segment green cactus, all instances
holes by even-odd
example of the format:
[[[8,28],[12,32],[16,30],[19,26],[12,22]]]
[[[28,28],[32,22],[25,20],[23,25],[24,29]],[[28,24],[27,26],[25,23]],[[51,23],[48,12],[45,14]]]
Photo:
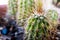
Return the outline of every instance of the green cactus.
[[[48,18],[54,27],[55,25],[56,27],[58,16],[58,15],[57,11],[53,10],[48,10],[47,15],[46,13],[46,17],[48,17]]]
[[[17,4],[18,0],[9,0],[8,3],[8,10],[11,15],[16,15],[18,6]]]
[[[19,14],[19,18],[18,21],[19,19],[19,24],[20,26],[24,26],[26,23],[27,18],[29,18],[33,12],[34,10],[34,0],[20,0],[18,8],[19,8],[19,12],[18,10]],[[21,22],[21,20],[22,20],[22,21]]]
[[[49,35],[48,29],[50,26],[49,22],[48,24],[47,18],[46,18],[43,16],[38,16],[36,17],[35,15],[34,17],[30,18],[28,22],[28,26],[26,28],[26,32],[27,30],[26,35],[27,33],[25,40],[49,40],[49,37],[50,33]]]

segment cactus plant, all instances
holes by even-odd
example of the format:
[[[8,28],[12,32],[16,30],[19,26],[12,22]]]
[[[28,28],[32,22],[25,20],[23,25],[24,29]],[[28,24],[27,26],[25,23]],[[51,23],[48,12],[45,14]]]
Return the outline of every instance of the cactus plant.
[[[9,0],[8,3],[8,10],[11,15],[16,15],[18,6],[17,4],[18,0]]]
[[[42,14],[43,10],[42,6],[43,8],[43,5],[42,0],[36,0],[35,3],[35,7],[36,11],[40,14]]]
[[[26,28],[27,33],[26,31],[27,36],[26,34],[26,39],[24,40],[49,40],[50,36],[49,38],[50,35],[49,32],[48,32],[51,27],[48,21],[47,22],[47,18],[43,16],[35,16],[31,18],[30,18],[28,22],[28,24]]]
[[[47,15],[46,13],[46,17],[48,17],[48,18],[54,27],[55,25],[56,27],[58,16],[58,15],[57,11],[53,10],[48,10]]]
[[[20,0],[19,3],[18,9],[19,15],[19,19],[18,17],[19,22],[18,20],[20,26],[24,26],[26,23],[27,18],[29,18],[29,15],[30,17],[34,10],[34,0]]]

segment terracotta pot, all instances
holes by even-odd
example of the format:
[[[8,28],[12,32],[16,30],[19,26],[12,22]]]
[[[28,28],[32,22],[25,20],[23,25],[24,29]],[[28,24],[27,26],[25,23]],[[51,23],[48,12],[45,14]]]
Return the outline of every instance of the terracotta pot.
[[[7,5],[0,5],[0,17],[4,16],[6,14],[7,10]]]

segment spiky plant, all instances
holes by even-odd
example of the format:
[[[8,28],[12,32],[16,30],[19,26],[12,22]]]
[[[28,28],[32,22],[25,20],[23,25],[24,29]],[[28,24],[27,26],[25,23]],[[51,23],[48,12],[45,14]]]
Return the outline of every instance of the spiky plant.
[[[30,17],[34,10],[34,0],[20,0],[19,3],[18,10],[19,8],[18,13],[19,11],[19,16],[18,21],[19,19],[19,24],[20,26],[24,26],[26,23],[27,18],[29,18],[29,15]]]
[[[48,10],[47,14],[46,15],[46,16],[50,21],[53,26],[56,26],[57,25],[58,15],[57,11],[53,10]]]
[[[42,0],[36,0],[35,3],[35,11],[36,9],[37,13],[42,14],[43,10],[42,6],[43,8],[43,5]]]
[[[18,6],[17,2],[18,4],[18,0],[9,0],[8,3],[8,12],[12,15],[16,17],[16,15]]]
[[[52,27],[49,23],[46,17],[42,16],[35,16],[31,18],[30,18],[28,22],[28,24],[26,28],[26,35],[27,33],[25,40],[50,40],[50,35],[49,31]]]
[[[49,20],[50,24],[52,25],[53,29],[51,29],[51,32],[52,36],[51,36],[53,39],[53,36],[56,37],[57,30],[57,26],[58,22],[57,23],[58,18],[58,14],[57,11],[53,10],[48,10],[46,16]]]

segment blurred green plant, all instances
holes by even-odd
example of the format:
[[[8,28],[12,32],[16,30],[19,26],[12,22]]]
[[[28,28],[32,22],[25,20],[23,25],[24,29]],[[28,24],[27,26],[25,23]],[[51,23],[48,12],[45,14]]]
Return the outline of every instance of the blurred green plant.
[[[30,18],[28,22],[28,24],[26,28],[26,36],[25,40],[50,40],[50,33],[49,32],[51,28],[52,30],[52,27],[49,22],[47,18],[43,16],[35,16],[31,18]]]
[[[8,12],[12,15],[16,16],[16,15],[18,8],[18,3],[17,5],[18,1],[19,0],[9,0],[8,3]]]
[[[34,10],[34,0],[20,0],[19,3],[18,9],[19,8],[18,10],[19,14],[19,18],[18,19],[19,21],[18,22],[20,26],[24,26],[26,24],[26,20],[31,16]]]
[[[57,11],[53,10],[48,10],[46,16],[49,20],[53,26],[56,26],[58,22],[57,23],[58,18],[58,14]]]

